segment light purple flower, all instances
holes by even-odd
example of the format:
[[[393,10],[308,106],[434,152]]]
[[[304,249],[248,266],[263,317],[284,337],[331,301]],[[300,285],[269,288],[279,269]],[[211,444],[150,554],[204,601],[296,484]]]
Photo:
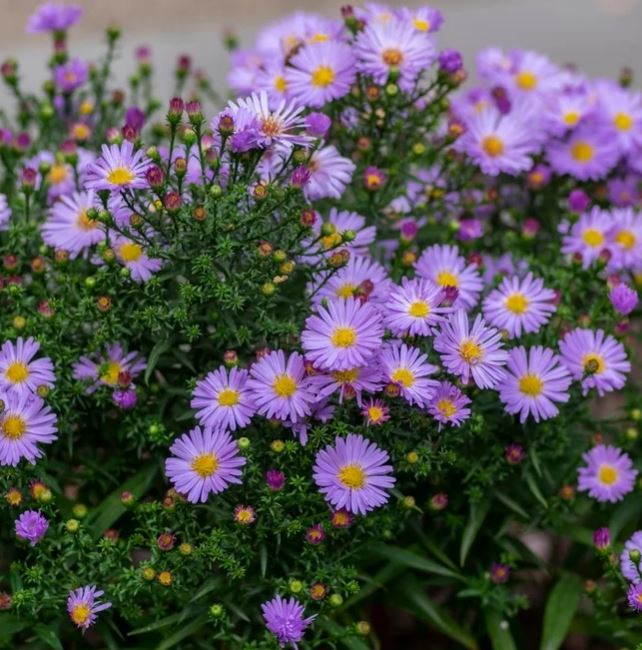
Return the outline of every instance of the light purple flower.
[[[627,600],[630,608],[637,612],[642,612],[642,584],[631,584],[627,592]]]
[[[400,286],[392,285],[388,292],[389,297],[384,306],[384,319],[386,327],[390,329],[395,336],[428,336],[431,332],[433,327],[442,319],[448,308],[440,307],[444,297],[444,291],[431,282],[420,278],[409,279],[404,277]]]
[[[610,271],[624,269],[635,272],[642,270],[642,214],[630,208],[613,208],[610,213],[612,225],[607,234],[610,243],[608,248],[612,254],[608,267]]]
[[[316,138],[326,138],[332,124],[331,118],[323,113],[319,112],[311,112],[306,117],[306,128],[308,134]]]
[[[67,611],[72,622],[80,629],[85,630],[95,623],[98,613],[108,609],[112,606],[112,602],[103,602],[97,599],[104,595],[104,591],[100,590],[94,585],[89,585],[75,589],[69,592],[67,603]]]
[[[623,576],[629,581],[635,584],[642,584],[642,531],[637,531],[632,536],[625,544],[622,552],[620,556],[620,568]],[[640,560],[635,564],[631,558],[631,552],[636,552],[640,554]]]
[[[304,195],[310,202],[324,198],[340,199],[356,167],[354,162],[348,158],[341,156],[334,145],[329,145],[313,152],[307,163],[307,168],[310,172],[310,177],[304,188]]]
[[[381,389],[383,379],[379,368],[373,365],[333,371],[326,374],[312,375],[311,384],[318,393],[318,398],[322,399],[339,390],[339,404],[346,398],[355,396],[359,406],[361,406],[363,392],[374,393]]]
[[[441,431],[443,425],[447,424],[454,427],[458,427],[466,420],[470,417],[471,410],[467,407],[472,401],[460,389],[451,383],[446,381],[441,381],[432,394],[427,407],[428,412],[432,415],[439,424],[437,429]]]
[[[15,521],[15,530],[16,534],[19,538],[29,542],[31,546],[35,546],[44,536],[48,530],[49,524],[48,520],[43,516],[41,512],[29,510],[22,513],[19,518]]]
[[[86,62],[78,58],[74,58],[61,65],[56,66],[53,71],[54,81],[57,88],[64,93],[70,93],[86,83],[88,76],[89,65]]]
[[[7,198],[5,194],[0,193],[0,231],[8,230],[9,226],[9,222],[12,214],[12,211],[9,205]]]
[[[609,244],[609,233],[613,223],[610,213],[594,205],[590,212],[582,214],[572,227],[569,234],[564,235],[561,251],[566,254],[577,254],[581,256],[583,268],[588,268],[607,248]]]
[[[84,12],[83,8],[78,5],[70,5],[57,2],[48,2],[39,6],[33,14],[29,17],[26,28],[27,33],[61,32],[66,30],[77,22],[82,16]]]
[[[145,177],[145,173],[149,165],[142,150],[134,151],[133,144],[127,140],[120,145],[115,144],[109,145],[102,145],[100,157],[88,167],[85,183],[85,189],[120,191],[127,189],[142,189],[147,187],[147,181]]]
[[[304,607],[292,596],[288,601],[277,594],[272,600],[268,601],[261,606],[266,627],[276,638],[281,648],[290,643],[296,649],[297,643],[301,641],[307,628],[315,619],[316,615],[304,618]]]
[[[607,445],[598,445],[582,455],[586,465],[578,468],[578,490],[588,492],[589,496],[600,502],[609,502],[614,503],[621,500],[634,489],[635,480],[638,473],[633,467],[632,461],[626,453],[615,447]]]
[[[624,283],[620,283],[611,289],[609,294],[609,298],[613,307],[619,314],[626,315],[630,314],[636,307],[638,303],[638,295],[636,291]]]
[[[126,353],[120,343],[116,342],[106,346],[106,351],[104,355],[81,356],[73,366],[73,377],[78,380],[89,382],[88,393],[93,392],[101,385],[116,387],[122,374],[127,375],[129,379],[135,379],[146,367],[146,361],[136,350]]]
[[[20,336],[15,342],[5,341],[0,349],[0,390],[29,394],[35,393],[40,386],[53,388],[55,383],[54,365],[48,357],[34,359],[40,349],[40,344],[31,337],[25,340]]]
[[[127,237],[120,235],[113,236],[113,243],[112,245],[117,261],[130,271],[131,278],[134,282],[141,283],[147,282],[151,277],[163,267],[163,260],[151,257],[142,245]]]

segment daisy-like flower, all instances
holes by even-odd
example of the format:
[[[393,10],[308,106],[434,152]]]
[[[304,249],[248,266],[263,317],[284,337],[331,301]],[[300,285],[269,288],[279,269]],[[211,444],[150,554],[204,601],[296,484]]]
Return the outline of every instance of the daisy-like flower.
[[[619,449],[608,445],[598,445],[582,455],[586,465],[578,468],[578,490],[588,492],[589,496],[600,502],[609,502],[614,503],[621,500],[634,489],[635,480],[638,473],[633,467],[630,457]]]
[[[621,87],[616,83],[608,81],[601,81],[596,84],[595,90],[599,100],[599,109],[604,120],[611,128],[615,136],[621,152],[626,153],[642,147],[642,94]]]
[[[4,409],[0,415],[0,465],[7,465],[16,466],[23,457],[32,464],[44,454],[36,444],[49,444],[57,439],[56,416],[40,397],[25,391],[3,393],[0,398],[4,404]]]
[[[457,298],[451,306],[456,309],[461,308],[470,309],[476,305],[479,295],[483,288],[483,283],[475,264],[467,264],[465,258],[461,255],[457,246],[435,244],[425,249],[415,266],[416,271],[419,276],[428,280],[441,289],[453,287],[458,291]]]
[[[303,638],[306,629],[315,619],[316,615],[304,618],[304,607],[293,597],[287,600],[277,594],[273,599],[262,604],[261,608],[266,627],[276,638],[281,647],[291,644],[296,649],[298,644]]]
[[[568,389],[572,380],[570,374],[553,350],[538,345],[527,350],[521,346],[510,350],[507,363],[507,372],[500,389],[500,398],[509,414],[520,414],[520,421],[523,425],[530,414],[537,422],[554,417],[559,413],[555,403],[566,403],[569,398]]]
[[[233,117],[241,109],[250,113],[257,121],[258,132],[257,137],[257,144],[265,148],[277,143],[289,147],[296,145],[307,146],[313,139],[304,134],[305,126],[305,118],[302,113],[304,107],[281,100],[275,109],[270,109],[268,95],[264,90],[259,93],[254,93],[248,97],[228,102],[228,108]]]
[[[571,135],[565,140],[557,140],[548,145],[547,156],[552,168],[559,174],[568,174],[579,180],[597,180],[603,177],[615,166],[619,157],[618,148],[610,132],[606,129],[597,128],[593,125],[582,125],[573,131]]]
[[[573,224],[570,231],[563,239],[561,251],[566,254],[577,254],[581,256],[583,268],[588,268],[598,259],[600,255],[609,245],[609,233],[612,228],[613,222],[610,213],[596,206],[587,213],[582,214],[578,221]]]
[[[105,239],[105,230],[100,222],[89,217],[88,212],[95,204],[95,193],[91,191],[75,193],[70,196],[63,196],[52,207],[46,220],[41,227],[43,241],[56,249],[67,251],[71,260],[84,253],[92,246]]]
[[[511,338],[519,338],[523,332],[529,333],[536,332],[547,323],[556,308],[552,301],[557,297],[553,290],[545,288],[542,279],[536,278],[530,272],[521,280],[516,276],[504,279],[498,288],[491,292],[484,301],[483,306],[484,317],[492,325],[506,331]]]
[[[426,34],[432,34],[438,31],[444,21],[442,13],[437,9],[425,6],[414,9],[402,8],[401,15],[404,20],[408,20],[417,31]]]
[[[610,244],[609,249],[613,254],[609,262],[609,270],[619,270],[623,269],[635,271],[642,269],[642,215],[631,208],[615,208],[611,210],[612,225],[607,235]]]
[[[323,198],[332,198],[339,199],[351,179],[356,166],[354,162],[348,158],[341,156],[334,145],[329,145],[313,152],[306,166],[310,173],[309,179],[304,188],[304,195],[310,202]]]
[[[145,173],[149,165],[142,150],[134,151],[132,142],[126,140],[120,145],[102,145],[102,155],[88,168],[85,183],[85,189],[119,191],[127,189],[142,189],[147,187],[147,181],[145,177]]]
[[[100,590],[94,585],[87,585],[70,591],[67,601],[67,611],[72,622],[79,628],[85,630],[95,623],[98,613],[108,609],[112,606],[111,602],[100,601],[99,598],[104,595],[104,591]]]
[[[15,531],[18,538],[29,542],[31,546],[35,546],[44,536],[48,530],[49,524],[48,520],[43,516],[41,512],[29,510],[22,513],[19,518],[15,521]]]
[[[442,322],[440,331],[434,341],[434,349],[441,353],[441,359],[448,372],[460,377],[466,384],[471,377],[479,388],[496,388],[505,376],[504,366],[507,358],[507,352],[502,349],[501,334],[497,329],[488,326],[481,315],[477,315],[471,329],[468,316],[464,310],[459,310]]]
[[[642,555],[642,531],[637,531],[632,536],[625,544],[620,557],[620,568],[623,575],[627,580],[635,584],[642,584],[642,558],[635,564],[631,558],[631,552],[634,551]]]
[[[432,42],[426,38],[424,33],[417,31],[411,21],[394,18],[385,23],[370,22],[358,35],[354,48],[358,61],[357,65],[360,72],[371,76],[376,84],[385,85],[392,70],[399,73],[398,85],[405,92],[410,92],[422,71],[434,61],[436,55]]]
[[[530,51],[516,51],[511,55],[514,61],[511,72],[507,79],[507,85],[515,96],[525,95],[530,98],[534,96],[538,98],[546,97],[552,93],[559,90],[563,82],[563,78],[558,67],[553,64],[548,58],[536,52]]]
[[[7,230],[9,226],[9,222],[12,212],[11,208],[9,206],[7,198],[5,194],[0,193],[0,231],[3,231]]]
[[[227,489],[230,484],[241,484],[242,468],[247,461],[239,452],[238,446],[229,433],[222,431],[215,432],[210,429],[201,430],[198,426],[177,439],[170,448],[171,457],[165,460],[165,473],[178,492],[186,495],[187,500],[192,503],[206,502],[211,493],[217,494]]]
[[[88,78],[89,67],[87,63],[80,59],[74,58],[61,65],[56,66],[53,71],[54,81],[57,88],[64,93],[69,93],[85,84]]]
[[[285,74],[285,66],[278,61],[269,63],[257,73],[255,88],[260,91],[265,91],[268,95],[268,99],[270,108],[275,108],[283,100],[287,99],[288,84]]]
[[[351,47],[345,43],[333,41],[326,41],[304,46],[290,61],[285,75],[289,96],[306,107],[320,108],[330,101],[341,98],[348,93],[356,77],[356,61]]]
[[[296,352],[291,353],[287,359],[282,349],[270,353],[251,366],[249,378],[246,385],[250,391],[259,414],[269,418],[274,418],[296,422],[310,414],[315,398],[310,389],[310,378],[306,376],[306,372],[303,358]]]
[[[229,372],[223,365],[216,370],[209,373],[196,384],[190,406],[197,410],[196,417],[202,425],[216,431],[225,430],[233,431],[247,426],[256,411],[252,396],[246,386],[248,377],[248,370],[232,368]]]
[[[382,400],[372,398],[364,403],[361,412],[365,420],[367,426],[376,426],[381,424],[390,419],[389,409]]]
[[[606,392],[617,390],[623,387],[626,381],[626,375],[631,369],[624,346],[610,335],[606,335],[604,331],[600,329],[595,331],[587,329],[577,328],[566,334],[560,344],[561,360],[571,373],[574,379],[581,381],[583,395],[586,395],[591,388],[595,388],[601,397]]]
[[[255,522],[256,518],[256,512],[252,506],[240,504],[235,507],[233,514],[233,518],[235,522],[241,525],[246,526],[250,525]]]
[[[383,331],[381,316],[375,307],[368,303],[363,303],[350,297],[344,300],[338,299],[329,302],[327,306],[319,306],[317,313],[307,318],[301,337],[301,343],[307,357],[318,367],[329,370],[346,370],[365,365],[377,352],[381,346]]]
[[[0,349],[0,389],[9,392],[14,391],[29,394],[35,393],[40,386],[53,388],[55,383],[54,365],[48,357],[34,359],[40,348],[40,344],[31,337],[26,340],[19,336],[15,343],[11,341],[5,341]]]
[[[590,94],[584,89],[573,89],[572,91],[555,93],[547,97],[546,102],[544,118],[547,126],[551,133],[561,136],[568,131],[574,129],[586,119],[594,108],[594,103]]]
[[[400,286],[393,285],[389,293],[389,297],[384,306],[384,321],[386,326],[396,336],[428,336],[431,332],[432,327],[439,322],[449,308],[439,307],[444,298],[444,293],[442,288],[435,286],[432,282],[418,278],[410,279],[404,277]]]
[[[126,354],[121,344],[116,342],[106,346],[106,353],[102,356],[83,356],[73,365],[73,377],[78,380],[89,382],[88,393],[95,391],[101,384],[112,388],[117,387],[120,376],[127,375],[128,379],[135,379],[146,367],[146,361],[136,350]]]
[[[627,592],[627,601],[631,609],[637,612],[642,612],[642,584],[631,584]]]
[[[61,2],[48,2],[39,6],[36,10],[29,18],[27,23],[26,30],[29,33],[60,32],[64,31],[79,21],[84,12],[83,8],[78,5],[59,3]]]
[[[126,268],[130,271],[132,280],[138,283],[143,283],[149,280],[153,274],[157,272],[162,268],[163,264],[161,259],[149,257],[142,245],[126,237],[120,235],[114,238],[113,245],[113,249],[116,255],[116,259]]]
[[[398,386],[401,394],[410,404],[416,404],[420,406],[426,406],[439,382],[428,378],[439,369],[428,362],[428,357],[417,348],[401,344],[392,343],[386,346],[379,355],[378,362],[385,380]]]
[[[439,424],[438,428],[440,432],[443,425],[447,424],[454,427],[458,427],[466,420],[470,417],[471,410],[467,406],[472,402],[460,389],[450,382],[443,381],[439,382],[432,394],[427,407],[428,412],[435,418]]]
[[[348,434],[346,438],[336,437],[334,445],[329,445],[317,453],[313,470],[313,476],[316,484],[327,501],[337,510],[343,508],[352,513],[364,515],[368,512],[385,504],[389,498],[388,490],[394,486],[395,480],[392,474],[393,469],[389,462],[388,453],[360,435]]]
[[[338,370],[323,374],[316,375],[311,378],[311,384],[318,392],[317,398],[323,399],[339,390],[339,403],[342,403],[345,398],[356,397],[357,403],[361,407],[363,392],[374,393],[381,389],[382,379],[380,370],[373,365],[342,370]]]

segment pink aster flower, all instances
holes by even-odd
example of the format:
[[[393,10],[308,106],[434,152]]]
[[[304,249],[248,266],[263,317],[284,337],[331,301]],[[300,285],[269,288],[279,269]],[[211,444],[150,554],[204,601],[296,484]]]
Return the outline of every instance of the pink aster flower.
[[[340,198],[351,179],[356,166],[352,160],[341,156],[334,145],[329,145],[313,152],[306,166],[310,173],[309,179],[304,187],[304,195],[310,202],[324,198]]]
[[[389,498],[388,490],[394,486],[395,480],[391,474],[393,469],[389,462],[389,454],[364,437],[349,433],[346,438],[336,437],[334,445],[329,445],[317,453],[313,470],[313,476],[316,484],[327,501],[337,510],[343,508],[352,513],[364,515],[368,512],[385,504]]]
[[[447,424],[454,427],[458,427],[466,420],[470,417],[471,410],[467,406],[472,402],[460,389],[451,383],[446,381],[441,381],[434,390],[427,406],[427,410],[435,419],[439,423],[438,430],[441,431],[443,425]]]
[[[389,297],[384,306],[384,318],[386,327],[390,329],[395,336],[428,336],[431,332],[433,326],[439,322],[448,309],[440,306],[444,298],[443,289],[426,280],[418,278],[410,279],[404,277],[400,286],[393,285],[389,293]]]
[[[177,439],[170,448],[171,457],[165,460],[165,473],[179,493],[184,494],[190,503],[206,502],[210,494],[217,494],[227,489],[230,484],[241,484],[242,468],[247,461],[240,453],[237,444],[228,432],[215,432],[210,429],[201,430],[198,426]]]
[[[84,12],[83,8],[78,5],[66,4],[58,2],[48,2],[39,6],[36,10],[29,18],[27,23],[26,30],[29,33],[60,32],[64,31],[79,21]]]
[[[506,367],[507,372],[500,388],[500,399],[504,403],[506,411],[511,414],[519,414],[522,425],[530,414],[537,422],[555,417],[559,412],[555,403],[566,403],[569,399],[568,389],[572,380],[570,374],[553,350],[536,345],[528,350],[521,346],[510,350]]]
[[[608,445],[598,445],[582,455],[586,465],[578,468],[578,490],[588,492],[589,496],[600,502],[609,502],[614,503],[621,500],[634,489],[635,480],[638,472],[634,469],[630,457],[619,449]]]
[[[291,643],[296,650],[297,644],[302,640],[306,629],[315,619],[316,615],[304,618],[304,607],[292,596],[288,601],[277,594],[272,600],[263,603],[261,607],[266,627],[276,638],[281,648]]]
[[[55,382],[54,365],[48,357],[34,359],[40,349],[40,344],[31,337],[25,340],[20,336],[15,342],[5,341],[0,349],[0,389],[9,392],[16,392],[34,395],[40,386],[53,389]]]
[[[475,264],[467,264],[465,258],[461,256],[457,246],[435,244],[425,249],[415,266],[417,274],[442,289],[451,287],[457,289],[457,298],[451,306],[456,309],[461,308],[470,309],[476,305],[479,295],[483,288],[483,283]]]
[[[536,332],[547,323],[556,308],[552,301],[557,297],[553,290],[545,288],[541,279],[533,277],[530,271],[523,280],[516,276],[504,279],[498,288],[492,291],[484,301],[483,306],[484,317],[492,325],[506,331],[511,338],[519,338],[523,332],[530,333]]]
[[[425,407],[428,403],[432,394],[439,383],[428,377],[439,369],[428,362],[428,357],[417,348],[392,342],[383,349],[378,358],[378,363],[385,380],[398,386],[401,394],[409,403]]]
[[[130,271],[131,277],[134,282],[141,283],[147,282],[152,276],[162,268],[163,262],[161,259],[150,257],[143,246],[129,238],[121,235],[117,235],[113,239],[112,247],[116,255],[116,259],[126,268]]]
[[[352,48],[344,43],[333,41],[324,41],[305,46],[290,60],[286,73],[286,79],[289,96],[304,106],[316,108],[320,108],[330,101],[341,98],[348,93],[356,77],[356,63]]]
[[[301,343],[307,357],[318,367],[329,370],[345,370],[365,365],[378,351],[381,346],[383,331],[380,313],[373,306],[350,297],[344,300],[338,299],[329,302],[327,306],[319,306],[316,313],[307,318],[301,337]]]
[[[504,367],[508,353],[502,349],[501,334],[497,329],[488,326],[481,315],[477,315],[471,328],[467,314],[464,310],[459,310],[442,322],[440,331],[434,341],[434,348],[440,353],[443,364],[450,373],[460,377],[466,384],[471,377],[479,388],[496,388],[505,377]]]
[[[600,396],[607,392],[618,390],[623,387],[626,381],[626,373],[630,372],[631,366],[624,347],[621,343],[600,329],[595,331],[587,329],[577,328],[566,334],[560,345],[560,349],[562,360],[575,379],[581,382],[583,395],[586,395],[591,388],[595,388]]]
[[[107,610],[112,606],[111,602],[104,602],[97,600],[104,595],[104,591],[100,590],[94,585],[88,585],[69,592],[67,603],[67,611],[72,622],[80,629],[85,630],[95,623],[98,613]]]
[[[135,379],[146,367],[146,360],[137,351],[125,352],[122,345],[116,342],[106,346],[106,351],[104,355],[81,356],[73,366],[73,377],[78,380],[90,383],[86,392],[93,393],[101,384],[115,389],[124,375],[128,380]]]
[[[197,410],[196,417],[203,426],[218,431],[228,430],[233,432],[238,428],[244,428],[249,424],[256,411],[252,397],[247,387],[248,371],[243,369],[233,368],[228,372],[224,365],[209,373],[196,384],[190,406]]]
[[[569,233],[563,237],[563,243],[561,251],[566,254],[577,254],[581,256],[583,268],[588,268],[608,246],[608,238],[613,222],[610,213],[596,206],[587,213],[582,214],[578,221],[574,223]]]
[[[276,418],[280,420],[288,420],[295,423],[311,413],[311,407],[315,400],[315,396],[310,389],[310,379],[306,374],[303,358],[296,352],[291,353],[287,359],[282,349],[269,353],[251,366],[249,378],[246,385],[251,392],[258,413],[268,418]]]
[[[147,181],[145,177],[145,173],[149,165],[142,150],[134,151],[133,144],[126,140],[120,145],[102,145],[102,155],[92,164],[88,168],[85,183],[85,189],[119,191],[127,189],[142,189],[147,187]]]
[[[623,575],[627,580],[635,584],[642,584],[642,531],[637,531],[632,536],[625,544],[620,557],[620,568]],[[640,554],[641,558],[638,562],[633,562],[631,555],[632,551]]]

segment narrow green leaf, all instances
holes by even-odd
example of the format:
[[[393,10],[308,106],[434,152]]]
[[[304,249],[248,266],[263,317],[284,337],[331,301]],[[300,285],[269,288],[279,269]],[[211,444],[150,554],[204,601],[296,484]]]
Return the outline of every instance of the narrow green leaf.
[[[217,577],[207,580],[202,587],[198,591],[191,599],[190,602],[191,603],[195,602],[201,598],[214,590],[221,585],[222,581],[221,577]]]
[[[478,503],[472,502],[470,508],[470,513],[468,522],[463,532],[460,549],[460,566],[464,565],[469,551],[480,528],[487,514],[492,500],[488,499]]]
[[[209,618],[208,614],[204,613],[187,625],[181,625],[177,631],[169,637],[164,640],[157,646],[156,650],[167,650],[175,646],[184,639],[190,636],[196,632],[208,622]]]
[[[404,572],[404,567],[398,564],[391,563],[387,563],[372,577],[365,575],[359,577],[364,583],[363,587],[345,603],[346,607],[351,607],[355,604],[367,598],[377,591],[385,589],[387,584]]]
[[[484,612],[485,614],[486,629],[490,639],[493,650],[517,650],[511,634],[509,626],[504,622],[500,613],[496,610],[489,609]]]
[[[51,629],[43,624],[37,624],[33,629],[37,637],[47,645],[54,650],[64,650],[64,649],[56,633]]]
[[[159,359],[163,353],[169,349],[171,345],[169,341],[165,340],[161,340],[156,343],[149,356],[144,376],[145,385],[149,383],[149,379],[158,362]]]
[[[527,512],[515,501],[502,492],[495,491],[495,495],[499,501],[505,505],[505,506],[524,519],[528,520],[529,516]]]
[[[14,634],[22,630],[27,626],[26,622],[20,620],[14,615],[6,613],[2,613],[0,616],[0,638],[6,639],[11,637]]]
[[[165,627],[174,623],[179,623],[186,618],[187,613],[195,613],[201,608],[187,607],[182,611],[157,620],[145,626],[129,632],[128,636],[131,636],[145,633]]]
[[[616,507],[609,522],[609,530],[613,539],[617,538],[621,532],[631,520],[636,519],[639,515],[640,509],[639,498],[637,494],[632,494]]]
[[[579,603],[582,592],[582,584],[580,579],[573,574],[564,574],[552,590],[547,602],[544,615],[542,640],[540,650],[556,650],[560,648],[566,637]]]
[[[525,479],[528,487],[531,492],[536,499],[542,504],[544,508],[548,509],[548,503],[542,494],[534,478],[528,471],[525,475]]]
[[[536,472],[541,479],[542,475],[542,471],[539,459],[538,453],[535,447],[531,447],[528,451],[529,451],[528,456],[531,461],[534,468]]]
[[[334,638],[336,638],[349,650],[370,650],[370,646],[367,644],[360,638],[353,635],[347,635],[347,630],[332,620],[326,617],[317,619],[315,624],[332,634]]]
[[[408,568],[453,578],[462,579],[460,574],[436,562],[414,552],[410,550],[400,548],[393,546],[377,543],[369,547],[372,552],[378,556]]]
[[[267,547],[263,544],[260,548],[260,567],[261,575],[263,578],[266,576],[268,555],[267,551]]]

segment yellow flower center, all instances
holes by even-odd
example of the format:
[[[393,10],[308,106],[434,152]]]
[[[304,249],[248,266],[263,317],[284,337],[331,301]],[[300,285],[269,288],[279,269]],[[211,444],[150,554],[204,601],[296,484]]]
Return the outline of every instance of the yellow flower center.
[[[611,465],[607,464],[604,464],[599,467],[598,476],[600,482],[608,486],[610,486],[616,483],[618,479],[619,475],[617,469]]]
[[[2,431],[5,437],[14,440],[20,439],[25,434],[27,427],[26,421],[21,416],[10,414],[5,417],[2,422]]]
[[[68,176],[68,171],[65,165],[57,165],[52,166],[47,177],[49,182],[54,185],[59,184],[67,180]]]
[[[252,523],[253,519],[253,512],[248,509],[242,509],[237,512],[236,516],[236,520],[240,523],[247,524]]]
[[[230,407],[234,406],[239,403],[239,392],[235,390],[228,387],[221,390],[218,394],[218,405],[226,407]]]
[[[383,51],[382,58],[385,64],[389,66],[397,66],[401,64],[403,60],[403,53],[398,49],[394,48],[390,48]]]
[[[613,117],[613,123],[616,128],[621,131],[626,131],[630,130],[633,125],[633,120],[632,116],[626,113],[620,112]]]
[[[142,255],[143,251],[141,246],[133,242],[126,242],[120,246],[119,252],[123,262],[127,263],[131,262],[135,262],[139,260]]]
[[[455,415],[457,409],[454,403],[450,399],[443,398],[438,401],[437,406],[438,411],[445,417],[449,418]]]
[[[361,489],[365,486],[366,478],[365,473],[361,466],[354,464],[349,464],[344,466],[339,470],[338,477],[339,481],[343,484],[344,487],[352,489]]]
[[[448,271],[443,270],[439,272],[436,277],[436,283],[441,287],[459,287],[459,282],[458,277],[454,274]]]
[[[8,366],[5,372],[5,376],[10,382],[15,384],[24,382],[29,376],[29,371],[27,365],[23,362],[19,361],[15,361]]]
[[[338,245],[342,242],[342,237],[340,233],[335,231],[335,232],[329,235],[325,236],[320,240],[325,250],[331,249]]]
[[[350,327],[340,326],[336,327],[331,337],[332,344],[336,347],[346,348],[354,346],[357,340],[357,334],[354,328]]]
[[[637,243],[637,239],[635,235],[632,231],[623,229],[618,232],[615,237],[615,241],[619,244],[624,248],[628,250],[632,249]]]
[[[399,367],[393,372],[391,376],[392,381],[401,385],[406,388],[409,388],[413,386],[415,382],[415,378],[413,373],[408,369],[403,367]]]
[[[325,33],[316,33],[310,37],[309,38],[309,43],[318,43],[325,42],[329,39],[329,35]]]
[[[277,376],[272,387],[277,396],[287,398],[292,396],[296,392],[297,386],[296,382],[290,375],[282,374],[284,375]]]
[[[563,116],[563,121],[566,125],[571,126],[575,126],[579,121],[581,116],[578,111],[572,110],[568,110]]]
[[[122,369],[120,363],[112,361],[107,364],[105,372],[100,376],[101,381],[107,384],[111,385],[115,384],[118,380],[119,375]]]
[[[429,32],[431,25],[429,21],[418,17],[415,17],[412,22],[415,28],[420,31],[425,32]]]
[[[576,141],[571,147],[571,155],[576,162],[583,163],[587,163],[591,161],[594,157],[594,151],[593,146],[589,143],[585,141]]]
[[[522,90],[526,91],[530,91],[536,88],[538,84],[538,80],[536,75],[529,71],[521,71],[515,75],[515,81],[518,87]]]
[[[335,76],[333,69],[328,66],[320,65],[314,71],[311,78],[311,82],[313,86],[318,87],[326,87],[333,83]]]
[[[532,374],[525,374],[519,381],[519,390],[524,394],[533,397],[540,395],[543,389],[543,383],[539,376]]]
[[[481,348],[477,343],[470,339],[466,339],[460,344],[459,351],[461,358],[469,364],[475,364],[483,358],[483,352]]]
[[[357,287],[356,285],[349,283],[345,283],[336,289],[336,296],[343,298],[348,298],[353,296]]]
[[[281,122],[277,119],[271,116],[270,116],[262,120],[261,129],[264,134],[268,136],[275,136],[281,133],[282,128]]]
[[[359,370],[357,368],[341,371],[334,371],[332,374],[333,378],[339,383],[344,384],[351,384],[355,382],[358,378],[359,374]]]
[[[86,210],[83,209],[79,211],[77,218],[77,224],[80,229],[87,231],[92,230],[98,226],[97,221],[88,217]]]
[[[80,104],[79,111],[82,115],[87,115],[92,113],[94,109],[94,105],[92,101],[90,100],[85,100]]]
[[[408,309],[408,314],[416,318],[424,318],[428,316],[430,312],[430,308],[426,301],[415,301],[411,303]]]
[[[382,419],[384,413],[383,409],[379,406],[370,406],[367,411],[369,420],[374,423],[375,423]]]
[[[125,185],[131,183],[135,179],[135,175],[129,168],[123,167],[117,167],[112,169],[107,176],[107,181],[112,184],[120,186]]]
[[[212,453],[204,453],[195,457],[191,465],[191,469],[201,477],[206,478],[213,475],[219,467],[219,459]]]
[[[606,364],[604,358],[600,355],[596,353],[588,353],[584,355],[582,360],[584,371],[591,374],[600,374],[604,372],[606,368]]]
[[[81,123],[77,123],[72,126],[71,134],[75,140],[84,140],[88,138],[91,133],[90,128],[85,124]]]
[[[286,80],[282,75],[278,75],[274,80],[274,87],[278,92],[283,93],[285,92],[287,88],[287,84]]]
[[[605,239],[604,234],[600,231],[596,229],[592,228],[588,228],[582,233],[582,238],[583,242],[589,246],[593,247],[597,247],[603,244]]]
[[[527,310],[529,305],[529,301],[527,297],[521,293],[517,292],[511,294],[506,298],[505,305],[508,310],[514,314],[519,315],[524,314]]]
[[[84,625],[88,620],[91,614],[91,610],[88,604],[84,603],[73,606],[70,616],[71,620],[78,626]]]
[[[504,152],[504,144],[502,140],[495,135],[490,135],[485,137],[482,141],[482,149],[491,157],[496,157],[500,155]]]

